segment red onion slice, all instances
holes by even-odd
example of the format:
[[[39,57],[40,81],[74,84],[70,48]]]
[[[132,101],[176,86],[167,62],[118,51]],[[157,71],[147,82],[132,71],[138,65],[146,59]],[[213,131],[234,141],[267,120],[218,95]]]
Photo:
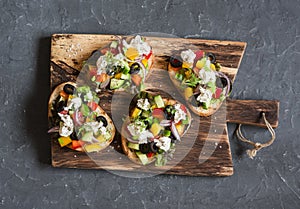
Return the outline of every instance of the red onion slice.
[[[180,136],[177,130],[174,122],[172,122],[171,125],[171,131],[174,136],[176,139],[176,140],[181,141]]]
[[[107,87],[110,81],[110,78],[106,79],[103,83],[100,84],[100,88],[102,89]]]
[[[81,126],[82,125],[82,121],[81,123],[79,116],[79,112],[77,109],[74,114],[74,121],[77,125]]]
[[[160,125],[166,127],[167,126],[171,126],[171,120],[162,120],[160,123]]]
[[[57,126],[55,127],[54,127],[48,130],[48,133],[54,133],[59,132],[59,128],[61,127]]]
[[[140,142],[137,140],[135,140],[129,137],[125,138],[128,139],[126,140],[132,143],[137,144]]]
[[[140,60],[138,63],[141,67],[143,71],[143,83],[145,81],[146,75],[146,69],[144,65]]]
[[[230,90],[230,84],[231,82],[229,78],[223,73],[219,71],[220,72],[216,72],[217,75],[226,79],[227,83],[225,96],[227,96],[229,94]]]

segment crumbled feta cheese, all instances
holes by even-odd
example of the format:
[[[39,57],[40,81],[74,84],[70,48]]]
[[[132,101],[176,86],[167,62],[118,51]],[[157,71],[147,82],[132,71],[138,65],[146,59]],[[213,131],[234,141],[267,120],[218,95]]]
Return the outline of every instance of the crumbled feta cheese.
[[[139,121],[135,121],[134,123],[130,123],[127,127],[128,130],[132,136],[139,136],[144,130],[145,132],[146,126],[143,122]]]
[[[210,70],[208,71],[203,68],[199,71],[199,77],[201,80],[201,84],[207,84],[209,82],[215,82],[216,80],[216,76],[214,72],[215,71]]]
[[[179,104],[175,104],[175,107],[174,105],[176,112],[175,110],[174,122],[177,123],[181,120],[185,120],[186,118],[186,114],[180,107],[182,106]]]
[[[80,107],[82,104],[81,98],[79,97],[75,97],[77,98],[73,98],[71,101],[71,103],[72,103],[75,110],[77,110],[79,107],[80,109]]]
[[[148,139],[154,138],[153,134],[149,131],[147,130],[143,131],[139,136],[138,141],[139,139],[139,144],[148,143]]]
[[[73,121],[70,116],[71,115],[66,114],[66,115],[58,113],[59,116],[63,122],[64,123],[61,123],[59,131],[60,136],[64,136],[66,137],[71,135],[73,131],[74,127]]]
[[[87,122],[84,124],[85,126],[90,128],[93,132],[94,134],[98,134],[96,133],[100,130],[103,135],[106,131],[106,128],[104,127],[102,122],[100,121],[101,122],[95,121],[92,122]]]
[[[89,101],[93,100],[93,96],[91,91],[90,91],[86,93],[85,99],[88,101]]]
[[[101,55],[98,59],[96,63],[97,69],[97,74],[99,75],[104,71],[105,73],[106,69],[106,66],[107,68],[108,62],[106,61],[106,57],[104,54],[102,57]]]
[[[181,53],[181,57],[183,61],[189,63],[193,63],[196,56],[194,52],[192,50],[188,49],[189,50],[183,51]]]
[[[169,137],[161,137],[158,139],[154,139],[154,141],[156,144],[156,146],[163,150],[167,152],[170,148],[171,140]]]
[[[125,57],[122,53],[118,53],[120,54],[115,55],[115,59],[119,60],[123,60]]]
[[[200,94],[197,98],[197,101],[205,103],[207,102],[211,102],[210,101],[212,98],[212,93],[211,91],[201,87],[200,85],[199,90],[200,90]]]
[[[136,37],[132,39],[129,45],[131,45],[128,47],[132,47],[137,49],[140,55],[148,55],[150,53],[151,49],[151,48],[147,43],[142,40],[140,35],[136,35],[138,36],[134,36]]]
[[[141,109],[146,111],[150,109],[150,104],[147,98],[145,99],[139,99],[137,102],[137,106]]]

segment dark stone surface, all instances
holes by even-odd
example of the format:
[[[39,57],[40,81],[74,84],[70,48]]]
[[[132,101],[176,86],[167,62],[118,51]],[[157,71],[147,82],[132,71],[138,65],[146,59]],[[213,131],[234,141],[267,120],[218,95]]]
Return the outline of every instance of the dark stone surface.
[[[0,117],[0,135],[1,139],[0,154],[0,208],[171,208],[298,208],[300,201],[300,145],[299,140],[300,128],[300,75],[299,71],[300,59],[300,1],[245,1],[149,1],[93,1],[89,0],[75,1],[33,1],[18,0],[14,1],[2,0],[0,4],[0,100],[1,104]],[[233,89],[232,98],[245,99],[279,99],[281,103],[280,112],[280,125],[276,131],[277,139],[272,146],[261,151],[254,160],[249,159],[243,151],[247,146],[238,142],[233,134],[236,125],[228,125],[235,170],[233,177],[220,178],[171,176],[163,175],[150,178],[134,179],[120,177],[105,171],[65,169],[51,168],[50,163],[50,146],[47,134],[47,101],[49,94],[49,72],[50,34],[55,33],[82,33],[129,34],[137,32],[160,32],[169,33],[182,37],[191,37],[207,39],[237,40],[246,41],[248,46]],[[256,141],[263,141],[270,136],[266,130],[253,127],[245,127],[246,135]]]

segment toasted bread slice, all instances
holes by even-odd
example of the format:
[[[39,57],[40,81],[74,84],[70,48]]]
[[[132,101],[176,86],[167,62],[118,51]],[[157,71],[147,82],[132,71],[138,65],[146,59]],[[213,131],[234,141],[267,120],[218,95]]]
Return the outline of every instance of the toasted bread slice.
[[[130,118],[128,116],[127,118],[123,124],[121,133],[121,145],[125,155],[133,162],[137,164],[142,165],[142,164],[138,157],[134,151],[128,147],[128,142],[129,142],[126,137],[126,128],[129,122]],[[178,132],[181,138],[186,132],[187,132],[191,124],[192,119],[189,111],[186,107],[187,113],[186,112],[188,119],[189,117],[189,122],[181,132]],[[177,103],[180,104],[182,104],[173,99],[168,99],[164,98],[163,100],[165,105],[173,105]],[[146,164],[150,164],[154,162],[155,162],[156,158],[154,156],[150,158],[148,158],[148,163]]]
[[[191,102],[186,97],[184,93],[184,89],[181,88],[181,84],[175,77],[175,76],[177,69],[172,67],[170,63],[168,65],[168,72],[170,79],[176,88],[179,92],[185,99],[188,106],[194,113],[200,116],[208,117],[209,116],[213,114],[219,109],[222,104],[222,102],[219,102],[214,105],[214,107],[210,107],[207,109],[202,108],[204,107],[199,106],[197,107],[191,104]]]
[[[111,138],[108,140],[104,142],[94,143],[92,144],[96,144],[101,148],[96,151],[100,151],[104,149],[113,141],[116,131],[115,127],[112,120],[111,119],[105,111],[104,111],[99,105],[95,111],[97,112],[106,119],[107,123],[107,128],[110,132],[111,134]],[[51,109],[53,108],[54,103],[56,99],[60,94],[66,84],[69,84],[74,86],[75,87],[77,86],[76,83],[72,82],[66,82],[57,86],[53,91],[50,96],[48,103],[48,119],[50,120],[51,117],[53,117]],[[67,145],[68,148],[78,151],[84,151],[85,149],[84,147],[76,148],[78,149],[73,149],[71,144]]]

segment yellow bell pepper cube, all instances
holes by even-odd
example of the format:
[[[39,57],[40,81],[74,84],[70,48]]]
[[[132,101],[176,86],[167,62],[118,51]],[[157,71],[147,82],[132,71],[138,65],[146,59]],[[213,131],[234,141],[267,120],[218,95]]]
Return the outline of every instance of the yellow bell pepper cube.
[[[140,115],[140,114],[142,110],[136,107],[135,108],[132,113],[131,116],[131,117],[135,118]]]
[[[121,77],[122,73],[117,73],[114,77],[117,79],[121,79]]]
[[[62,137],[64,136],[60,137],[59,136],[58,141],[61,147],[63,147],[71,143],[72,141],[70,137],[69,136],[67,137]]]
[[[193,89],[190,87],[186,87],[188,88],[185,88],[184,92],[185,98],[188,98],[192,96],[193,94]]]
[[[84,146],[85,151],[89,153],[92,152],[96,152],[102,149],[103,147],[99,144],[88,144]]]
[[[150,130],[154,136],[157,136],[160,132],[162,130],[162,126],[161,125],[157,123],[153,123],[150,129]]]
[[[132,48],[128,48],[125,54],[126,57],[132,60],[133,60],[139,56],[139,54],[137,50],[138,49]]]

